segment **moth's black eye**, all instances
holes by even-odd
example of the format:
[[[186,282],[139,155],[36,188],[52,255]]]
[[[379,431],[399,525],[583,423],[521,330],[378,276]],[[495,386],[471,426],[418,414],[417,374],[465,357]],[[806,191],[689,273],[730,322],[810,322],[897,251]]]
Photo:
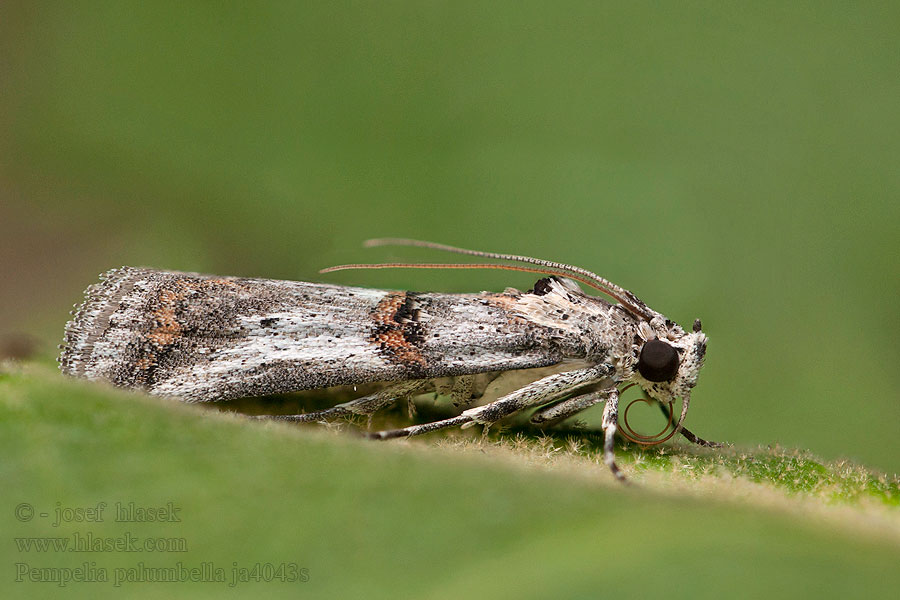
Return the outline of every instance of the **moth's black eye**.
[[[638,362],[638,370],[645,379],[652,382],[660,382],[672,380],[678,370],[679,362],[678,355],[674,347],[658,339],[648,341],[643,347]]]

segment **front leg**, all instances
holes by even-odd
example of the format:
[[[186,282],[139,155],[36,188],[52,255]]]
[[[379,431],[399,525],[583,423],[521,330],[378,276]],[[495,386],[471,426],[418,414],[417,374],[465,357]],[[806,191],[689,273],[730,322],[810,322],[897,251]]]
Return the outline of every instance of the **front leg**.
[[[464,411],[460,416],[425,424],[412,426],[400,429],[372,433],[368,436],[377,439],[387,439],[413,436],[459,425],[466,426],[476,423],[488,426],[503,418],[530,406],[535,406],[566,395],[584,386],[596,383],[609,376],[613,368],[608,365],[596,365],[589,367],[551,375],[538,380],[508,394],[491,403]]]
[[[602,421],[602,428],[605,435],[603,453],[603,459],[614,475],[620,481],[625,482],[626,478],[615,462],[614,449],[614,439],[617,428],[619,391],[613,387],[605,403]]]
[[[613,388],[605,389],[589,393],[566,399],[558,403],[548,407],[542,408],[535,412],[530,419],[530,422],[541,427],[547,427],[559,424],[566,419],[593,406],[598,403],[606,401]]]
[[[461,415],[470,417],[473,422],[489,426],[505,417],[525,408],[541,404],[566,395],[584,386],[596,383],[608,377],[613,371],[612,366],[600,364],[581,369],[550,375],[532,383],[503,397],[492,403],[465,411]]]

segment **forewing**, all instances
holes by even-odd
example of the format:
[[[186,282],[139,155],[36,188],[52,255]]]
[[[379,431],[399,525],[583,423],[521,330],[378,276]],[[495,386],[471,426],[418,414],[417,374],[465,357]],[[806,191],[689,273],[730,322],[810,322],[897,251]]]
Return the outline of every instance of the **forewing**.
[[[217,400],[371,382],[429,378],[546,366],[562,360],[548,342],[550,331],[508,311],[509,297],[503,294],[453,295],[387,291],[300,282],[226,277],[125,267],[107,272],[101,282],[86,290],[86,299],[68,326],[60,360],[62,372],[194,401]]]

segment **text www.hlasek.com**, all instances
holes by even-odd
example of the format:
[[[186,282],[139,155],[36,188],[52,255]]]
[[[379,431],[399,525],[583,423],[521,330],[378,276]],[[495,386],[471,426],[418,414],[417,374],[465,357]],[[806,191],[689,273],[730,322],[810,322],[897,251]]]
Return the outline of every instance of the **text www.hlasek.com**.
[[[177,537],[145,537],[135,536],[130,531],[118,536],[96,536],[91,532],[75,532],[71,536],[61,537],[15,537],[14,541],[19,552],[187,552],[187,543],[185,538]]]

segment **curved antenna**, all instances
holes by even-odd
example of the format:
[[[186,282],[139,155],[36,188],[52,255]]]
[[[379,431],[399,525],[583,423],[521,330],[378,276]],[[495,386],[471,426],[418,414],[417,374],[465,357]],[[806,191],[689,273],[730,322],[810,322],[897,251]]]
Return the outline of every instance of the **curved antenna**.
[[[432,242],[402,238],[378,238],[368,240],[364,243],[364,247],[389,246],[407,246],[420,247],[473,256],[528,263],[563,272],[573,279],[580,281],[604,293],[613,298],[634,314],[648,320],[655,315],[642,301],[629,291],[590,271],[576,266],[525,256],[473,250]],[[589,280],[594,283],[589,283],[584,280]]]
[[[413,268],[418,269],[494,269],[536,273],[557,276],[563,276],[576,280],[601,292],[609,294],[609,292],[587,278],[563,270],[537,267],[531,267],[493,263],[361,263],[340,265],[321,269],[318,273],[328,273],[342,270],[359,269]]]

